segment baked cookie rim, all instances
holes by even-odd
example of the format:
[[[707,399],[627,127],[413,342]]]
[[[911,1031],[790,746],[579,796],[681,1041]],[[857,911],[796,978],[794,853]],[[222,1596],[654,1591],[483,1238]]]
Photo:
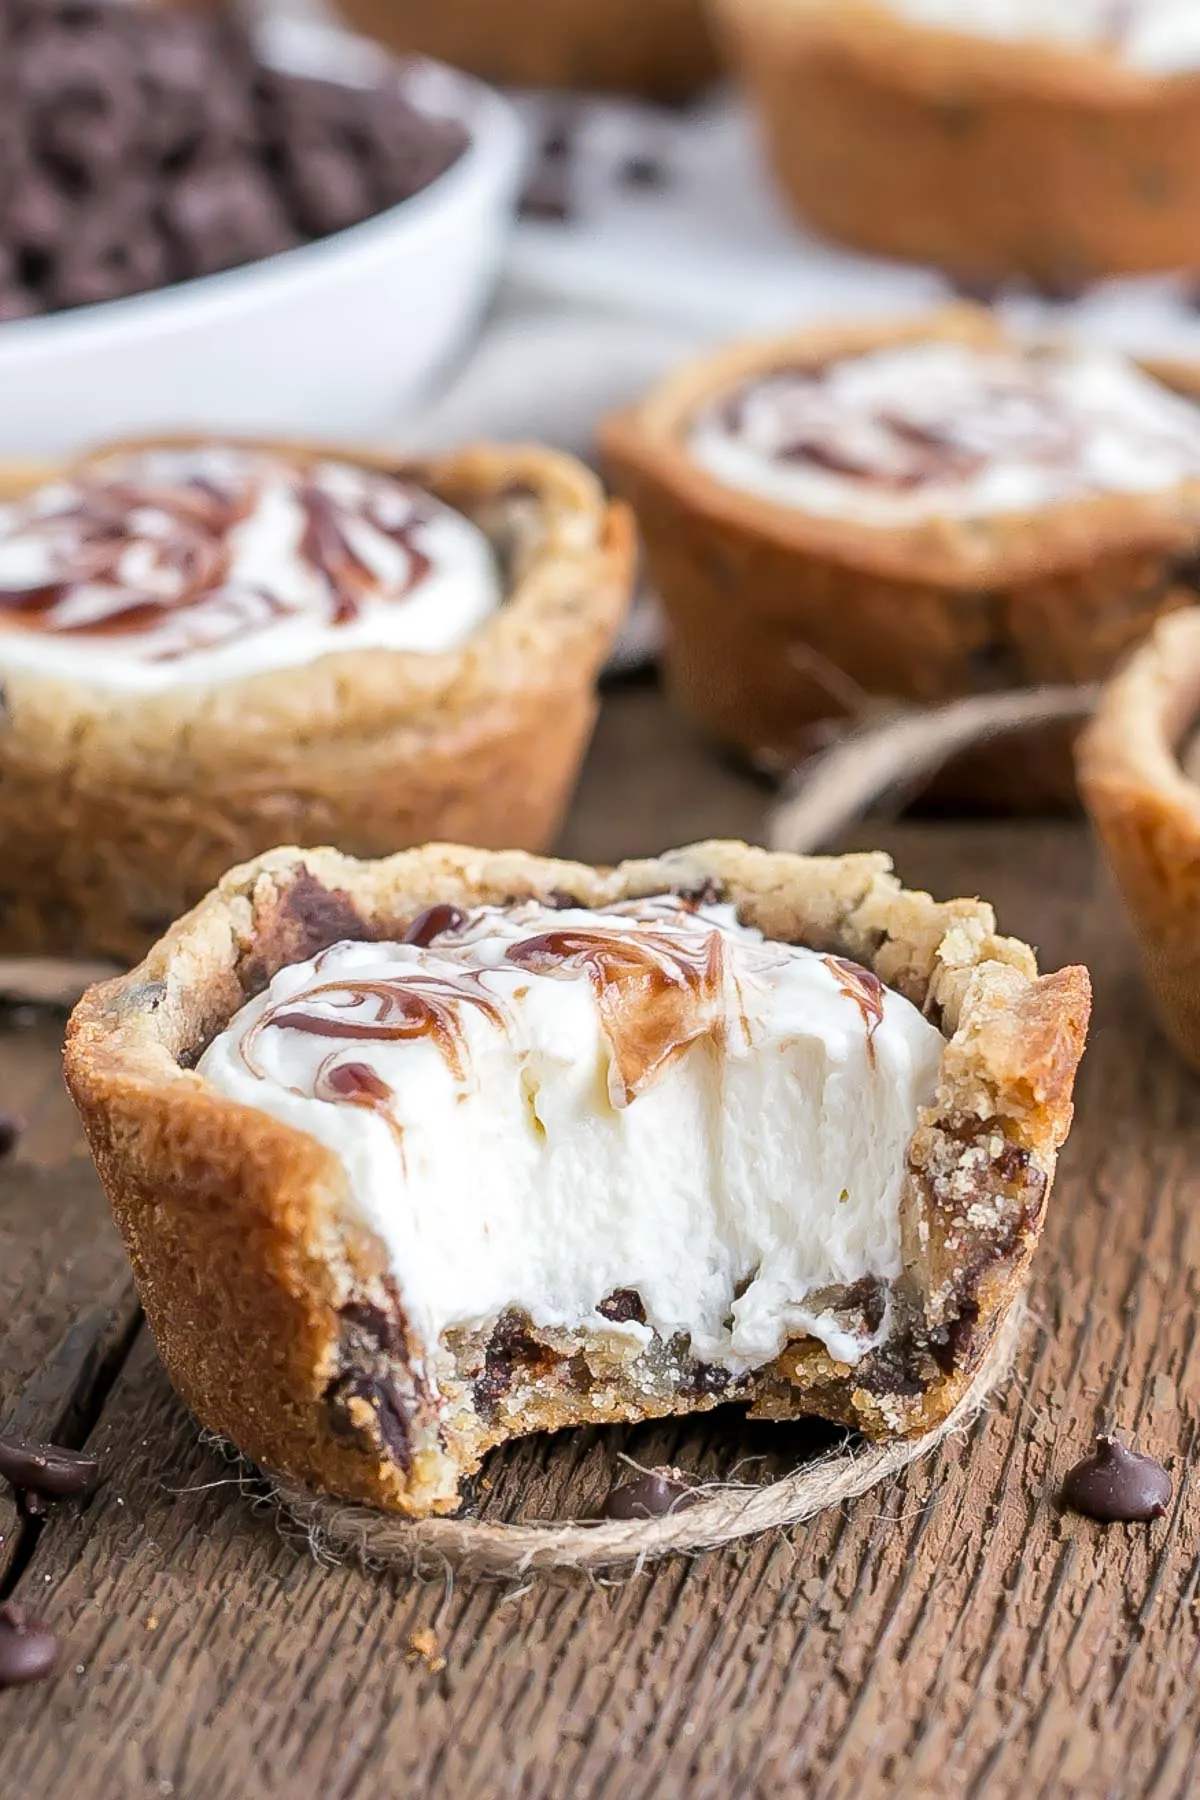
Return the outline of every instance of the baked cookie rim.
[[[1112,52],[1050,37],[1005,39],[917,19],[883,0],[855,0],[849,5],[832,5],[826,0],[763,0],[759,11],[769,26],[801,31],[807,39],[862,66],[886,66],[890,83],[940,100],[948,78],[961,85],[965,101],[1034,97],[1090,108],[1140,109],[1185,96],[1200,101],[1200,70],[1160,71],[1142,68]],[[742,15],[745,0],[715,0],[718,15]]]
[[[730,486],[702,467],[687,448],[686,431],[703,405],[746,378],[804,364],[817,367],[876,349],[935,340],[996,348],[1020,341],[983,307],[960,302],[910,317],[815,326],[776,336],[748,339],[700,354],[668,374],[638,401],[606,416],[599,436],[606,460],[619,476],[631,472],[713,526],[765,541],[778,551],[819,558],[888,578],[971,592],[1084,568],[1104,555],[1123,552],[1182,553],[1193,544],[1200,521],[1200,477],[1154,494],[1108,494],[1062,502],[1035,511],[953,517],[934,515],[912,524],[888,525],[815,513]],[[1183,396],[1200,401],[1200,367],[1177,359],[1130,359],[1133,365]]]
[[[634,555],[633,522],[623,503],[608,500],[596,475],[571,455],[536,444],[471,444],[441,455],[410,454],[315,440],[190,431],[113,441],[57,463],[0,460],[0,499],[9,500],[49,480],[126,451],[220,444],[276,456],[297,465],[330,458],[414,482],[469,517],[468,505],[532,499],[540,509],[546,538],[507,587],[501,605],[456,648],[434,653],[369,647],[328,651],[308,661],[207,683],[182,682],[153,694],[89,684],[72,677],[0,664],[0,680],[10,714],[61,715],[107,724],[126,717],[174,738],[196,729],[237,736],[236,722],[252,711],[284,734],[321,720],[352,719],[366,736],[405,727],[417,730],[469,718],[481,706],[543,684],[561,687],[564,655],[597,667],[629,601]]]

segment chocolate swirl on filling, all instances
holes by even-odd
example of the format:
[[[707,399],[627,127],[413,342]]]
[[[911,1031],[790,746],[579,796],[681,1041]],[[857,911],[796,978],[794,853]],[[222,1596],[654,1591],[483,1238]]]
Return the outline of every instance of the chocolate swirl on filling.
[[[306,990],[293,998],[267,1009],[245,1035],[239,1050],[248,1070],[261,1080],[265,1074],[253,1055],[258,1038],[267,1029],[289,1030],[333,1040],[360,1043],[389,1043],[429,1038],[436,1044],[457,1080],[465,1075],[465,1050],[460,1013],[463,1003],[477,1007],[499,1029],[505,1024],[502,1008],[482,987],[475,972],[467,971],[455,978],[415,972],[389,979],[331,981]],[[358,1083],[352,1095],[350,1077],[345,1077],[346,1092],[331,1091],[323,1097],[350,1098],[360,1104],[369,1084]],[[330,1089],[329,1071],[324,1072],[325,1086]]]
[[[1200,412],[1118,359],[1035,346],[1007,349],[932,340],[891,346],[833,361],[822,368],[781,367],[748,380],[698,415],[694,445],[703,463],[734,451],[780,476],[793,471],[832,478],[861,494],[901,500],[924,488],[962,489],[1005,473],[1050,494],[1139,487],[1146,463],[1162,468],[1164,485],[1200,472]],[[1002,509],[1011,502],[1003,482],[998,492]]]
[[[623,936],[584,928],[564,928],[537,935],[512,946],[506,953],[507,961],[537,974],[572,977],[583,971],[591,982],[618,1076],[612,1097],[617,1105],[627,1105],[684,1049],[706,1035],[723,1044],[727,1027],[722,933],[713,928],[692,941],[650,929]]]
[[[57,494],[44,490],[0,523],[0,572],[14,543],[24,545],[44,576],[24,584],[0,573],[0,622],[11,628],[76,638],[127,639],[153,635],[162,641],[147,647],[147,661],[168,662],[255,632],[297,614],[332,627],[352,623],[373,597],[394,601],[409,597],[430,572],[431,562],[417,538],[435,506],[428,495],[398,480],[358,470],[292,469],[282,462],[231,451],[222,459],[210,453],[189,469],[182,455],[133,457],[74,476]],[[246,580],[236,569],[235,537],[265,504],[270,487],[295,509],[295,540],[279,552],[315,585],[316,602],[286,596],[260,580]],[[373,537],[404,553],[384,579],[368,552]]]

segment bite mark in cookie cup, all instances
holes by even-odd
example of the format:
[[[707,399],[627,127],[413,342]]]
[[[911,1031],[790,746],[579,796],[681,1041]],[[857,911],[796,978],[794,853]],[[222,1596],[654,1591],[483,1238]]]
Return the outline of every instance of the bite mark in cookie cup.
[[[442,832],[542,848],[557,830],[595,715],[594,683],[628,600],[632,528],[589,472],[568,457],[534,447],[479,446],[426,462],[294,443],[224,443],[179,439],[105,449],[58,470],[0,469],[7,505],[0,509],[0,941],[11,951],[44,950],[133,960],[232,863],[286,838],[376,855]]]
[[[668,621],[668,668],[681,699],[715,733],[778,766],[810,754],[826,724],[886,701],[933,704],[980,691],[1100,680],[1163,612],[1182,603],[1200,537],[1200,374],[1179,366],[1136,367],[1111,354],[1015,341],[986,311],[958,306],[919,320],[815,329],[723,350],[675,372],[644,399],[607,420],[602,441],[615,486],[633,505]],[[1057,728],[969,753],[939,779],[939,793],[956,801],[1024,809],[1071,803],[1075,794],[1069,732]]]

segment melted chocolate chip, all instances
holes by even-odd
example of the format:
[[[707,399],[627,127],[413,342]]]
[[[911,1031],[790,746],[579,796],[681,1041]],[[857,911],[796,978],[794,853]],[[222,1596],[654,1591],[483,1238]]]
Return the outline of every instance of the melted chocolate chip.
[[[6,1157],[12,1152],[25,1128],[25,1121],[17,1115],[0,1111],[0,1158]]]
[[[411,1466],[410,1424],[413,1410],[408,1400],[388,1378],[353,1370],[336,1380],[325,1394],[334,1428],[346,1435],[358,1436],[361,1428],[352,1403],[357,1401],[366,1405],[375,1416],[384,1446],[395,1462],[406,1472]]]
[[[660,1517],[684,1510],[698,1502],[699,1495],[679,1478],[679,1472],[666,1466],[658,1467],[612,1489],[601,1507],[602,1517],[614,1520],[641,1520]]]
[[[405,1326],[397,1308],[397,1314],[390,1314],[381,1306],[367,1300],[350,1301],[340,1309],[339,1316],[347,1326],[354,1328],[386,1354],[400,1354],[405,1347]]]
[[[683,1391],[690,1396],[716,1395],[724,1393],[731,1384],[732,1378],[728,1370],[716,1365],[697,1363],[688,1376]]]
[[[34,1443],[12,1436],[1,1436],[0,1441],[0,1476],[18,1489],[45,1499],[59,1499],[79,1496],[90,1492],[99,1478],[99,1462],[93,1457],[57,1446]]]
[[[676,898],[688,905],[697,908],[720,903],[724,898],[725,891],[723,883],[714,875],[709,874],[701,877],[690,885],[677,886],[672,890]]]
[[[613,1322],[621,1323],[633,1321],[642,1324],[646,1323],[646,1315],[644,1305],[640,1296],[635,1290],[624,1288],[615,1290],[598,1304],[597,1310],[602,1316]]]
[[[483,1370],[473,1384],[473,1399],[477,1412],[485,1421],[494,1418],[501,1398],[508,1393],[519,1375],[536,1378],[549,1373],[559,1359],[553,1351],[529,1337],[520,1314],[505,1314],[498,1320],[486,1349]]]
[[[0,1688],[20,1686],[44,1679],[52,1674],[57,1664],[60,1652],[60,1640],[24,1603],[10,1601],[0,1606]]]
[[[1101,1523],[1147,1521],[1164,1516],[1172,1496],[1172,1480],[1166,1469],[1155,1459],[1128,1449],[1115,1436],[1099,1435],[1094,1453],[1074,1466],[1063,1481],[1062,1498],[1070,1508]]]
[[[428,947],[434,939],[447,932],[459,930],[465,922],[466,916],[460,908],[450,904],[436,904],[427,908],[415,917],[404,933],[403,943],[420,947]]]
[[[303,864],[295,869],[273,908],[265,909],[257,921],[260,950],[249,954],[238,970],[242,989],[250,996],[263,990],[278,967],[304,962],[341,940],[371,942],[379,935],[372,924],[363,917],[348,894],[342,890],[328,888]]]

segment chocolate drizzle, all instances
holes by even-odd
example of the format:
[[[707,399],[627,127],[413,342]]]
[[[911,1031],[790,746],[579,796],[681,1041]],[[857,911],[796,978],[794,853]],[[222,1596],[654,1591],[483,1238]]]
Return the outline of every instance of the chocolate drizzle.
[[[188,469],[183,452],[136,455],[74,476],[58,502],[46,499],[15,509],[0,542],[0,567],[5,541],[23,540],[37,550],[50,576],[29,586],[0,583],[0,617],[8,627],[66,637],[104,640],[146,638],[145,659],[164,664],[260,631],[285,618],[305,615],[332,626],[351,624],[375,596],[392,602],[408,597],[429,575],[431,560],[416,538],[432,517],[430,497],[393,478],[355,470],[353,483],[333,482],[320,466],[302,476],[284,463],[230,449],[219,477],[209,470],[215,453]],[[301,523],[298,541],[282,553],[318,579],[321,600],[315,607],[238,576],[235,532],[249,527],[269,480],[284,478]],[[406,553],[403,574],[381,577],[363,550],[372,537],[385,539]]]
[[[466,923],[466,916],[458,907],[448,904],[436,904],[427,908],[413,919],[404,934],[403,943],[427,948],[441,935],[459,930]]]
[[[866,1032],[868,1058],[873,1068],[876,1061],[874,1036],[883,1021],[886,990],[883,984],[875,974],[851,960],[827,954],[822,960],[838,982],[839,992],[858,1007]]]
[[[981,479],[994,467],[1037,471],[1049,497],[1103,490],[1093,450],[1110,437],[1178,465],[1177,480],[1200,469],[1200,428],[1164,390],[1159,417],[1133,387],[1124,400],[1119,387],[1089,389],[1086,363],[1050,348],[1006,349],[931,339],[836,359],[821,368],[785,367],[764,371],[713,401],[698,422],[702,441],[723,438],[778,469],[811,467],[859,489],[899,498],[929,487],[951,488]]]
[[[268,1008],[241,1040],[241,1056],[253,1075],[263,1078],[253,1054],[258,1037],[267,1029],[290,1030],[323,1038],[358,1043],[389,1043],[428,1038],[435,1042],[458,1080],[463,1078],[465,1068],[459,1007],[464,1003],[476,1006],[499,1028],[505,1021],[499,1005],[487,994],[471,970],[456,978],[415,971],[387,979],[336,981],[312,987],[293,999]],[[348,1099],[354,1104],[375,1104],[380,1093],[370,1094],[361,1077],[347,1078],[347,1092],[330,1092],[320,1097]],[[368,1070],[378,1087],[390,1097],[390,1090]],[[341,1064],[343,1068],[366,1069],[366,1064]]]
[[[539,975],[571,977],[583,971],[590,979],[614,1060],[617,1079],[612,1085],[614,1105],[626,1106],[684,1049],[706,1035],[723,1042],[726,1021],[723,941],[715,928],[692,941],[649,928],[627,936],[577,926],[543,933],[509,947],[506,960]]]

